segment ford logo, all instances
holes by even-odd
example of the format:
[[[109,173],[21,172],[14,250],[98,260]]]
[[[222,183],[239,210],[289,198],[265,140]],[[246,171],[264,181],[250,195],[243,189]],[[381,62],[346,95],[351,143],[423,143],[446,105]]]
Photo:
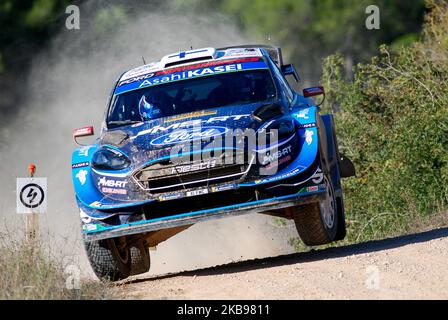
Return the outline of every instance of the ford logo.
[[[222,135],[229,131],[229,129],[224,127],[209,126],[207,127],[202,127],[198,128],[186,129],[177,130],[154,139],[150,143],[151,145],[156,146],[160,146],[165,145],[182,143],[192,141],[203,139],[205,140],[217,136]]]

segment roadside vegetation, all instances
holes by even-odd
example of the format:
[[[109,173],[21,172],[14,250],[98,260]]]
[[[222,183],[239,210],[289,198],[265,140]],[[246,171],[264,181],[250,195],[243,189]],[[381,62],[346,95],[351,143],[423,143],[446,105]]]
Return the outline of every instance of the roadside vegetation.
[[[78,283],[78,270],[75,264],[67,266],[61,257],[54,256],[48,248],[37,241],[31,242],[12,240],[10,235],[0,233],[0,300],[18,300],[16,299],[25,300],[73,300],[110,299],[119,298],[118,287],[92,279],[88,280],[80,278]]]
[[[370,63],[358,64],[354,69],[353,80],[347,80],[344,56],[332,55],[325,59],[322,82],[327,91],[325,111],[334,110],[339,143],[342,152],[355,162],[358,177],[345,180],[345,199],[349,231],[347,242],[363,241],[412,232],[434,226],[448,225],[448,35],[448,4],[444,1],[428,1],[427,5],[432,10],[426,16],[421,38],[410,46],[404,47],[393,54],[387,46],[381,46],[379,55],[372,58]]]

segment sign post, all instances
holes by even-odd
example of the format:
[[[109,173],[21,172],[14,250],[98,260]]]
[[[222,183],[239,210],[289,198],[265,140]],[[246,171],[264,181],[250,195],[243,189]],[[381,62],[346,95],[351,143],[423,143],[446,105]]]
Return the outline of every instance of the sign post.
[[[17,213],[22,214],[26,214],[25,218],[26,220],[25,224],[26,238],[28,240],[33,240],[37,238],[39,226],[39,213],[45,213],[47,209],[47,199],[46,195],[47,191],[47,178],[34,178],[36,167],[34,164],[29,164],[28,169],[30,174],[30,178],[17,178]]]

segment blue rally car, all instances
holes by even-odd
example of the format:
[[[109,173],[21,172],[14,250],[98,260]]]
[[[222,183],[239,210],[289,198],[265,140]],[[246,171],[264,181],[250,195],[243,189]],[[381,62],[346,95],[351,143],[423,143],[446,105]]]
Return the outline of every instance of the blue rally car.
[[[197,49],[166,55],[161,60],[124,72],[117,81],[110,96],[100,135],[93,144],[81,146],[74,151],[72,158],[72,178],[80,213],[86,250],[93,270],[100,279],[117,280],[148,271],[150,267],[149,249],[201,221],[251,213],[260,213],[294,220],[300,237],[309,246],[321,245],[345,238],[346,233],[341,178],[355,175],[352,162],[339,154],[332,114],[321,115],[319,107],[312,97],[325,94],[322,87],[308,88],[297,94],[284,77],[290,76],[299,81],[295,66],[283,63],[280,48],[260,45]],[[93,135],[93,127],[84,127],[73,131],[75,141],[80,137]]]

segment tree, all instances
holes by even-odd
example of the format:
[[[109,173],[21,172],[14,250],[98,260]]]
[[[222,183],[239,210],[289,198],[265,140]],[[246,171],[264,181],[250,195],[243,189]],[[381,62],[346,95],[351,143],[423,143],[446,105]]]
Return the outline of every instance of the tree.
[[[244,1],[240,0],[221,1],[220,7],[223,11],[233,15],[244,29],[251,35],[257,34],[261,41],[282,45],[307,79],[316,81],[320,75],[322,58],[338,51],[346,57],[349,70],[356,62],[365,61],[375,53],[379,44],[385,43],[389,44],[400,38],[403,40],[407,34],[409,39],[414,40],[408,35],[419,33],[424,11],[424,0],[415,1],[359,0],[279,0],[275,1],[265,0]],[[380,8],[381,30],[367,30],[365,26],[366,15],[365,10],[368,5],[376,5]]]

